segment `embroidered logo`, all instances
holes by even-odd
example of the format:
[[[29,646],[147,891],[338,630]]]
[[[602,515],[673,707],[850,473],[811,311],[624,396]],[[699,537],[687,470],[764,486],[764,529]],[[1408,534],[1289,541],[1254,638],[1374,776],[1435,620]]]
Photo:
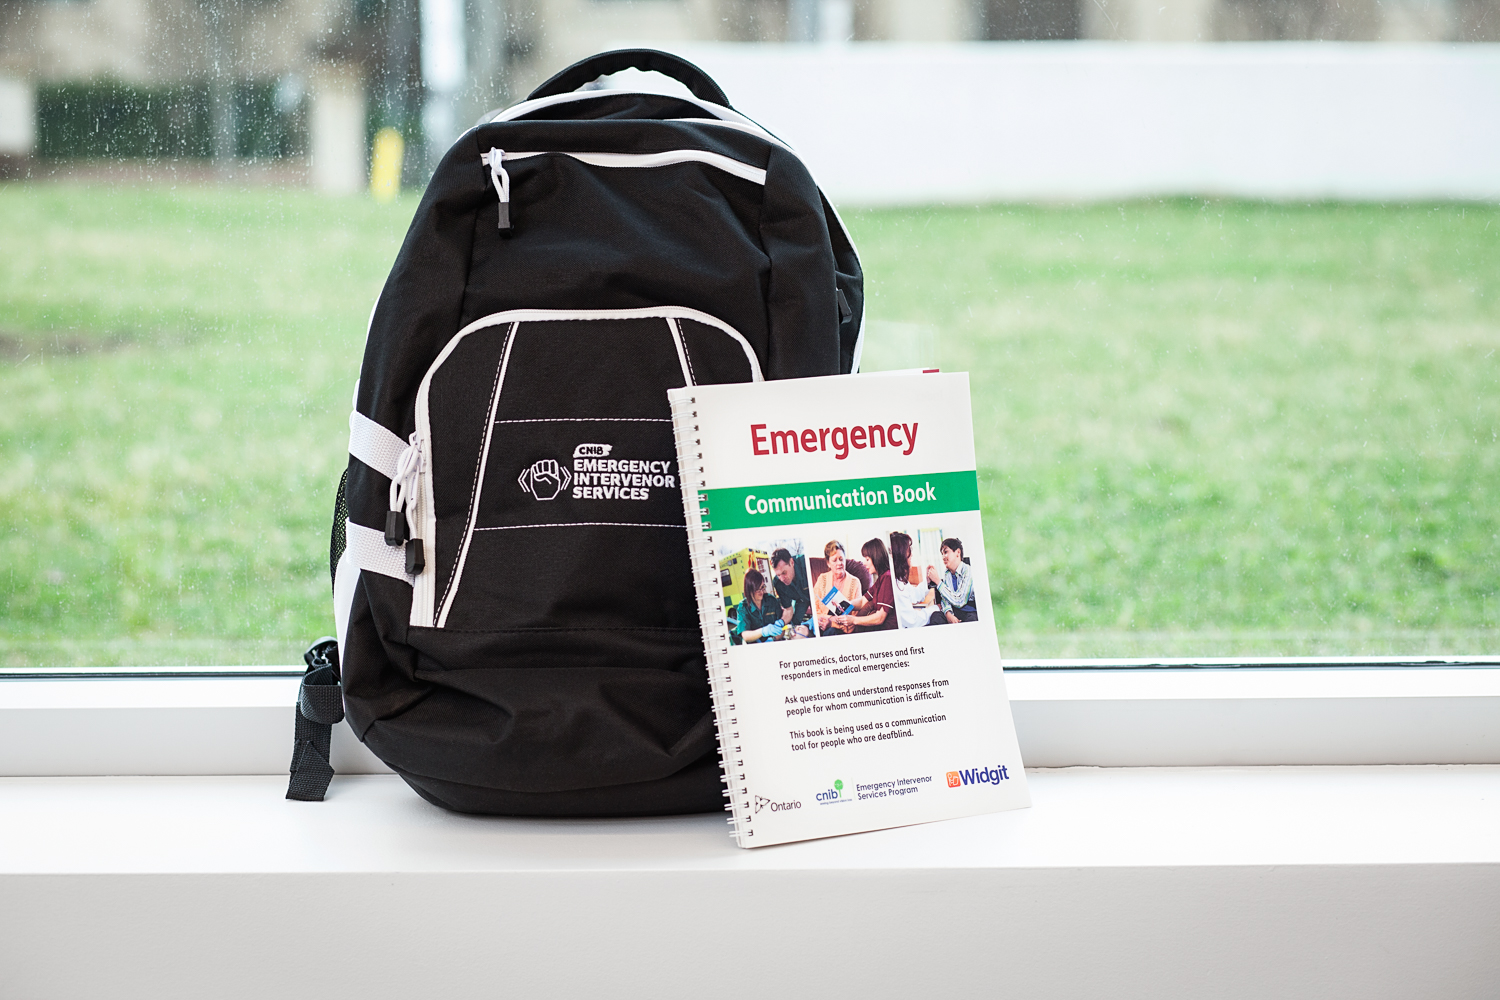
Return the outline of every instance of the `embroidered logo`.
[[[574,448],[571,470],[564,460],[540,459],[521,471],[517,480],[522,490],[538,501],[547,501],[566,495],[575,500],[612,500],[645,501],[652,499],[653,489],[677,489],[677,483],[672,461],[610,457],[614,445],[601,443],[582,443]]]
[[[572,480],[572,475],[569,470],[553,459],[541,459],[522,471],[518,478],[519,486],[536,500],[545,501],[554,499],[567,490]]]

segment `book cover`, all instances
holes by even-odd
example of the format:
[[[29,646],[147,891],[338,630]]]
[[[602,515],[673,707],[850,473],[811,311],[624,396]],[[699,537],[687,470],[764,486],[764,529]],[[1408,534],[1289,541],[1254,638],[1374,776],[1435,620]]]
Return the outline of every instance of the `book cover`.
[[[734,838],[744,848],[1025,807],[1029,799],[1005,688],[990,602],[966,374],[909,373],[686,387],[670,391],[691,549]]]

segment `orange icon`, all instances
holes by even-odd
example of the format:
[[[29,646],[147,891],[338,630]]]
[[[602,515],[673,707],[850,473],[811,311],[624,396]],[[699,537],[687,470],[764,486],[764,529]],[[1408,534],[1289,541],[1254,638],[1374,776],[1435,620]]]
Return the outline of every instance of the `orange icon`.
[[[956,771],[951,771],[946,774],[947,780],[948,787],[959,787],[961,783],[960,773]]]

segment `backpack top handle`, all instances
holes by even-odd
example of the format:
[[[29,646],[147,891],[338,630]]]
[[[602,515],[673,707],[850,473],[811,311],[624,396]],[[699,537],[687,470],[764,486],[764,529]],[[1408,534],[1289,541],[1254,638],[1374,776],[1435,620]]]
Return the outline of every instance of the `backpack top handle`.
[[[631,68],[643,71],[654,71],[672,78],[685,85],[696,98],[731,109],[728,98],[715,82],[700,68],[676,55],[653,49],[620,49],[598,54],[579,61],[559,72],[536,88],[529,96],[531,100],[573,92],[600,77]]]

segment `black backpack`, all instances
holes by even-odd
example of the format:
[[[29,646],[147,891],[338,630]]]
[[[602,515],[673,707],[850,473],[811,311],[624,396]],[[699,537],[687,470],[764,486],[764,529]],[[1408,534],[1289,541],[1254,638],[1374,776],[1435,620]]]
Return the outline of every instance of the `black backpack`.
[[[719,764],[666,390],[684,385],[832,375],[857,370],[863,301],[861,268],[848,234],[796,154],[740,113],[700,69],[664,52],[625,49],[581,61],[459,137],[435,171],[372,315],[351,421],[350,462],[339,489],[331,551],[338,638],[313,646],[300,693],[290,798],[321,799],[329,783],[328,727],[346,715],[357,736],[425,799],[454,810],[509,815],[645,815],[707,811],[724,807]],[[694,98],[580,87],[629,67],[663,73],[685,84]]]

